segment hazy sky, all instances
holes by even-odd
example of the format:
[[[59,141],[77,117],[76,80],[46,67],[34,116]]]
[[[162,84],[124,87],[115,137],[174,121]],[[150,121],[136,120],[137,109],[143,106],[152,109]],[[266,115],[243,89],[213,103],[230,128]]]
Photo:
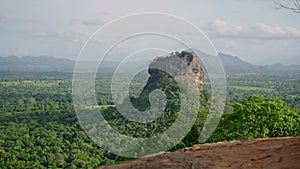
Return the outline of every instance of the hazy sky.
[[[273,0],[194,0],[153,0],[149,1],[137,0],[120,1],[114,0],[106,1],[100,0],[18,0],[0,0],[0,56],[9,56],[13,55],[22,56],[30,55],[35,56],[46,55],[55,57],[76,59],[81,48],[86,40],[98,29],[105,24],[124,15],[140,12],[161,12],[168,13],[182,17],[188,20],[200,28],[209,38],[213,43],[218,51],[237,56],[249,62],[257,64],[270,64],[293,57],[300,57],[300,15],[288,10],[276,9]],[[293,0],[283,0],[283,2],[292,6]]]

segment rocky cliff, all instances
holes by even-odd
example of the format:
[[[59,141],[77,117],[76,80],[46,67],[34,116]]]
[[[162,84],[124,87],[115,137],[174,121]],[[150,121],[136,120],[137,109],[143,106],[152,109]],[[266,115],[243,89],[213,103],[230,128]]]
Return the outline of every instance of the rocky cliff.
[[[182,80],[189,84],[196,84],[197,87],[200,91],[202,86],[203,81],[204,73],[203,69],[197,56],[193,53],[183,51],[182,53],[176,52],[175,54],[171,54],[171,56],[158,58],[155,60],[149,65],[148,72],[150,75],[147,82],[141,95],[143,95],[153,89],[156,88],[158,83],[162,82],[165,78],[169,78]]]

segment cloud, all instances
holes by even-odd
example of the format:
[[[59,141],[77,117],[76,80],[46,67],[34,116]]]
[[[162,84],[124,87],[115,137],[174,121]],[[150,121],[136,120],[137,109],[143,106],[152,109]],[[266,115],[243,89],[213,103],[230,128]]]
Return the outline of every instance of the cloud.
[[[39,24],[39,21],[33,18],[17,18],[16,21],[27,23],[38,24]]]
[[[101,19],[96,18],[92,19],[81,19],[83,18],[79,19],[78,18],[76,19],[72,19],[70,20],[70,24],[81,24],[87,26],[101,26],[105,24],[105,22]]]
[[[96,19],[92,19],[90,20],[86,20],[82,21],[82,24],[89,26],[99,26],[104,25],[104,22],[101,20]]]
[[[227,48],[233,48],[238,46],[238,43],[237,43],[233,41],[230,41],[226,43],[225,46]]]
[[[36,36],[40,38],[46,38],[44,39],[50,38],[54,38],[56,39],[65,41],[73,43],[82,43],[84,42],[84,38],[83,38],[82,34],[71,32],[73,31],[68,31],[61,29],[58,30],[54,32],[45,32],[38,35]]]
[[[8,21],[9,21],[21,23],[29,23],[38,24],[39,22],[39,21],[33,18],[21,17],[9,17],[2,15],[0,15],[0,21],[5,21],[3,20]]]
[[[284,27],[274,26],[262,23],[258,23],[254,25],[250,26],[235,25],[227,23],[226,21],[220,20],[216,20],[208,24],[208,29],[211,34],[217,37],[238,38],[256,39],[267,40],[272,40],[293,39],[300,39],[300,30],[296,28],[289,26]]]
[[[217,20],[213,21],[210,25],[209,23],[209,27],[212,31],[221,36],[237,36],[241,34],[241,32],[245,29],[241,26],[238,26],[230,25],[226,22],[221,20]]]

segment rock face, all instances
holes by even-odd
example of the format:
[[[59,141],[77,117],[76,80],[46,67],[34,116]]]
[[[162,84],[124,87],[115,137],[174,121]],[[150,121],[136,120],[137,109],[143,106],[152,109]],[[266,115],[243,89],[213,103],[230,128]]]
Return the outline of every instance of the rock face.
[[[204,73],[203,69],[197,56],[193,53],[191,53],[183,51],[184,52],[174,54],[168,57],[164,58],[160,58],[156,59],[153,63],[151,63],[148,69],[148,73],[150,74],[150,77],[149,77],[146,85],[143,90],[142,94],[154,88],[155,85],[160,82],[166,77],[170,77],[174,79],[179,79],[184,81],[190,84],[196,84],[197,88],[201,91],[203,81]]]
[[[279,169],[283,168],[288,169],[294,169],[299,168],[300,154],[300,137],[283,137],[281,138],[258,139],[250,140],[235,141],[225,142],[221,142],[209,144],[198,144],[191,147],[179,150],[175,152],[168,152],[133,160],[122,162],[108,166],[102,166],[98,169],[115,169],[119,168],[126,169],[140,169],[144,168],[155,169],[162,169],[160,168],[169,169],[215,169],[225,169],[229,168],[240,169],[265,168],[272,169]]]

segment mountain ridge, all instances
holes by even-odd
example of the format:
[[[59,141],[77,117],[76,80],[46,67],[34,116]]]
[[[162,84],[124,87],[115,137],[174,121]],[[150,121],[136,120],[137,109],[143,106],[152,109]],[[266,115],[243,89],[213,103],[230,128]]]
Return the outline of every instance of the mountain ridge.
[[[13,56],[9,56],[7,57],[0,57],[0,70],[3,71],[72,71],[74,67],[75,63],[76,62],[68,59],[58,58],[57,58],[50,56],[29,56],[21,57]]]
[[[74,68],[76,61],[64,58],[57,58],[50,56],[27,56],[23,57],[13,56],[9,56],[7,57],[0,57],[0,71],[55,71],[72,72]],[[300,65],[294,64],[296,65],[285,65],[282,63],[278,63],[270,65],[255,65],[247,62],[243,60],[236,56],[234,56],[220,52],[218,55],[223,65],[225,73],[265,73],[284,72],[300,72]],[[106,61],[106,64],[103,64],[105,68],[113,68],[117,66],[119,62],[110,61]]]

